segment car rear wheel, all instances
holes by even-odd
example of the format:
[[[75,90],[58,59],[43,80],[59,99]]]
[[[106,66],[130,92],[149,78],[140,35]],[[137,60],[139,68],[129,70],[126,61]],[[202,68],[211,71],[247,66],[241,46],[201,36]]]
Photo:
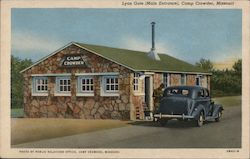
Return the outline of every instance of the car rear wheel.
[[[204,115],[203,111],[201,111],[197,120],[197,126],[200,127],[204,124]]]
[[[220,110],[218,113],[218,117],[216,118],[215,119],[216,122],[219,122],[221,119],[222,115],[222,111]]]

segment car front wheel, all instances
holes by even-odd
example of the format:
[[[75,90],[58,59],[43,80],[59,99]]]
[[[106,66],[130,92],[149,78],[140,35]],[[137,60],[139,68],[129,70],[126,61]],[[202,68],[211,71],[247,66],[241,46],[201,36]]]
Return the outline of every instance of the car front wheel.
[[[197,120],[197,126],[200,127],[203,125],[204,121],[204,115],[203,111],[201,111]]]
[[[216,118],[215,119],[216,122],[219,122],[221,119],[222,115],[222,111],[220,110],[218,113],[218,117]]]

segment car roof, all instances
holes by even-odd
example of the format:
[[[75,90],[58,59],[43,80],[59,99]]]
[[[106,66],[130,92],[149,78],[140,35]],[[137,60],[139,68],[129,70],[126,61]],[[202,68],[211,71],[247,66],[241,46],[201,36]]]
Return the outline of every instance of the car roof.
[[[178,89],[182,89],[195,90],[206,89],[208,89],[200,86],[169,86],[171,87],[167,87],[167,89],[173,89],[174,88]]]

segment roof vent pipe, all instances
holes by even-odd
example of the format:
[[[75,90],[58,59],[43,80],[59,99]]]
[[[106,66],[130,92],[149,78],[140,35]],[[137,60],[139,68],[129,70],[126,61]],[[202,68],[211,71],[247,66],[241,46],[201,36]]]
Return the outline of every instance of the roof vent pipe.
[[[152,27],[152,46],[151,50],[155,50],[155,22],[153,22],[151,23]]]
[[[148,52],[148,56],[154,60],[160,60],[160,58],[156,52],[155,49],[155,22],[153,22],[151,23],[152,27],[152,47],[149,53]]]

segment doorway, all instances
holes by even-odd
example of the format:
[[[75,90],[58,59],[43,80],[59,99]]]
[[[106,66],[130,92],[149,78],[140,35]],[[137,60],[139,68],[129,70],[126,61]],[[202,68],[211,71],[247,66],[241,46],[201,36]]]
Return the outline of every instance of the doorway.
[[[146,105],[148,108],[149,110],[150,106],[149,108],[150,104],[150,77],[145,77],[145,87],[144,85],[145,91],[145,101],[144,101]]]
[[[145,103],[144,106],[144,112],[145,118],[153,116],[152,115],[152,103],[151,105],[152,101],[152,92],[154,92],[150,89],[152,89],[152,81],[151,81],[152,79],[150,75],[148,76],[146,76],[144,82],[144,92],[145,90],[144,94],[145,92],[144,103]]]

